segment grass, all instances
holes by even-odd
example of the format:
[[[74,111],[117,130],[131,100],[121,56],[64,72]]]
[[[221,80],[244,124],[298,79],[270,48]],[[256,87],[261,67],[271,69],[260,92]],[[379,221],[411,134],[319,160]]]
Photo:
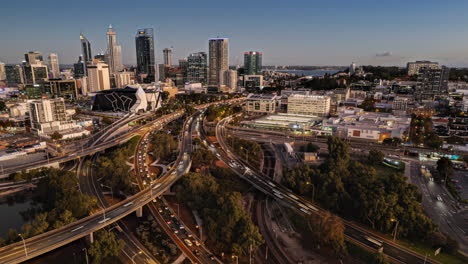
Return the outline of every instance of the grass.
[[[382,164],[380,164],[372,167],[376,168],[375,169],[377,173],[377,175],[381,176],[385,178],[386,178],[396,173],[401,173],[402,171],[398,169],[392,167],[388,167]]]

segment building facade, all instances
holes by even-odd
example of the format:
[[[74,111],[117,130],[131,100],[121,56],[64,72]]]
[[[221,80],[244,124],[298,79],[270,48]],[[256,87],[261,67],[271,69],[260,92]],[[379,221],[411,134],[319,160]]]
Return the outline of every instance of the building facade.
[[[131,77],[131,73],[129,72],[123,71],[125,72],[119,72],[115,74],[115,80],[117,89],[118,88],[123,88],[134,83]]]
[[[88,92],[93,93],[95,93],[101,91],[110,89],[110,79],[109,66],[103,62],[101,61],[97,61],[97,60],[87,66],[88,72]]]
[[[226,38],[214,38],[209,40],[209,72],[208,85],[213,88],[219,92],[221,90],[223,83],[223,73],[229,69],[229,40]]]
[[[288,97],[287,113],[289,114],[306,115],[310,115],[324,117],[328,116],[330,113],[330,109],[331,99],[329,96],[321,95],[310,95],[294,94]]]
[[[164,49],[163,50],[163,61],[165,66],[167,67],[171,67],[172,65],[172,49],[170,48],[166,48]]]
[[[117,38],[116,33],[113,29],[111,25],[110,25],[108,29],[106,34],[107,38],[107,42],[106,61],[109,66],[109,71],[112,76],[117,72],[122,70],[122,60],[121,47],[117,42]]]
[[[50,76],[55,79],[60,78],[60,72],[58,56],[56,53],[51,53],[48,58],[49,62]]]
[[[245,111],[249,113],[267,114],[276,112],[276,108],[279,98],[278,96],[271,94],[249,94],[247,97],[245,107]]]
[[[135,39],[136,43],[137,70],[138,77],[144,82],[149,83],[156,81],[156,73],[154,49],[155,48],[154,39],[153,28],[147,28],[145,29],[141,29],[137,31],[137,34]]]
[[[425,68],[435,69],[439,69],[440,67],[438,63],[439,62],[423,61],[416,61],[414,62],[408,62],[407,65],[407,71],[409,76],[416,75],[420,73],[420,69]]]
[[[90,43],[85,36],[81,33],[80,36],[81,47],[82,57],[83,62],[84,60],[84,64],[85,70],[84,68],[85,75],[87,75],[87,71],[86,67],[87,65],[92,63],[93,58],[91,49],[91,45]]]
[[[5,63],[0,62],[0,81],[6,81],[6,72]]]
[[[226,89],[222,92],[234,93],[232,92],[237,92],[237,79],[238,81],[237,71],[235,70],[228,70],[224,72],[224,78],[223,76],[225,88]]]
[[[436,68],[424,67],[420,69],[417,80],[418,80],[415,91],[415,96],[417,100],[433,100],[438,97],[448,95],[448,82],[450,69],[444,66],[445,67]]]
[[[245,70],[244,74],[247,75],[261,75],[262,73],[262,54],[263,53],[254,51],[244,52],[244,70]]]
[[[187,82],[200,83],[206,85],[208,80],[207,54],[204,52],[199,52],[197,53],[193,53],[188,56],[187,61]]]

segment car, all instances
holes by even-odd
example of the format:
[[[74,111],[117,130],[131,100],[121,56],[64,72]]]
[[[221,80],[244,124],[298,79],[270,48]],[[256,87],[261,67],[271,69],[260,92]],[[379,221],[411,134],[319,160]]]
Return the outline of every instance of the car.
[[[185,229],[185,227],[181,224],[179,224],[179,229]]]
[[[440,195],[437,195],[437,199],[438,201],[442,201],[442,199]]]
[[[213,255],[211,255],[209,256],[210,260],[215,260],[215,256]]]
[[[455,187],[460,190],[462,189],[462,186],[458,185]]]
[[[200,246],[200,242],[199,241],[194,239],[194,242],[196,246]]]
[[[193,235],[190,233],[188,233],[187,237],[191,238]]]
[[[171,221],[169,220],[165,222],[169,225],[171,224]]]
[[[189,247],[193,246],[192,245],[192,242],[188,239],[184,239],[184,243]]]
[[[450,180],[455,183],[458,183],[459,181],[455,179]]]
[[[200,256],[200,251],[197,249],[196,248],[193,252],[196,256]]]

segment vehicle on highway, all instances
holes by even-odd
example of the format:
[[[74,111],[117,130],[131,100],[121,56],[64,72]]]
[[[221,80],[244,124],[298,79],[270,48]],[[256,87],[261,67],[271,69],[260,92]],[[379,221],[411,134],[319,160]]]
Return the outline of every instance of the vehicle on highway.
[[[378,249],[379,251],[383,249],[383,241],[380,240],[369,236],[365,236],[366,240],[370,242],[372,244],[374,248]]]
[[[201,255],[199,250],[197,249],[196,248],[193,252],[196,256],[200,256]]]
[[[440,195],[437,195],[437,199],[438,201],[442,201],[442,199]]]
[[[201,245],[199,241],[198,240],[194,240],[194,242],[196,246],[200,246]]]
[[[189,247],[191,247],[193,245],[191,241],[188,239],[184,239],[184,243]]]

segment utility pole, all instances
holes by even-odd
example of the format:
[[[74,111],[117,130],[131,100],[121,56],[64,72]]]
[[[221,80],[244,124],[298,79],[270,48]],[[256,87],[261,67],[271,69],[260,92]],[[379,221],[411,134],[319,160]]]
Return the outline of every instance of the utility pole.
[[[81,250],[85,252],[86,264],[89,264],[88,256],[87,252],[87,248],[86,247]]]

